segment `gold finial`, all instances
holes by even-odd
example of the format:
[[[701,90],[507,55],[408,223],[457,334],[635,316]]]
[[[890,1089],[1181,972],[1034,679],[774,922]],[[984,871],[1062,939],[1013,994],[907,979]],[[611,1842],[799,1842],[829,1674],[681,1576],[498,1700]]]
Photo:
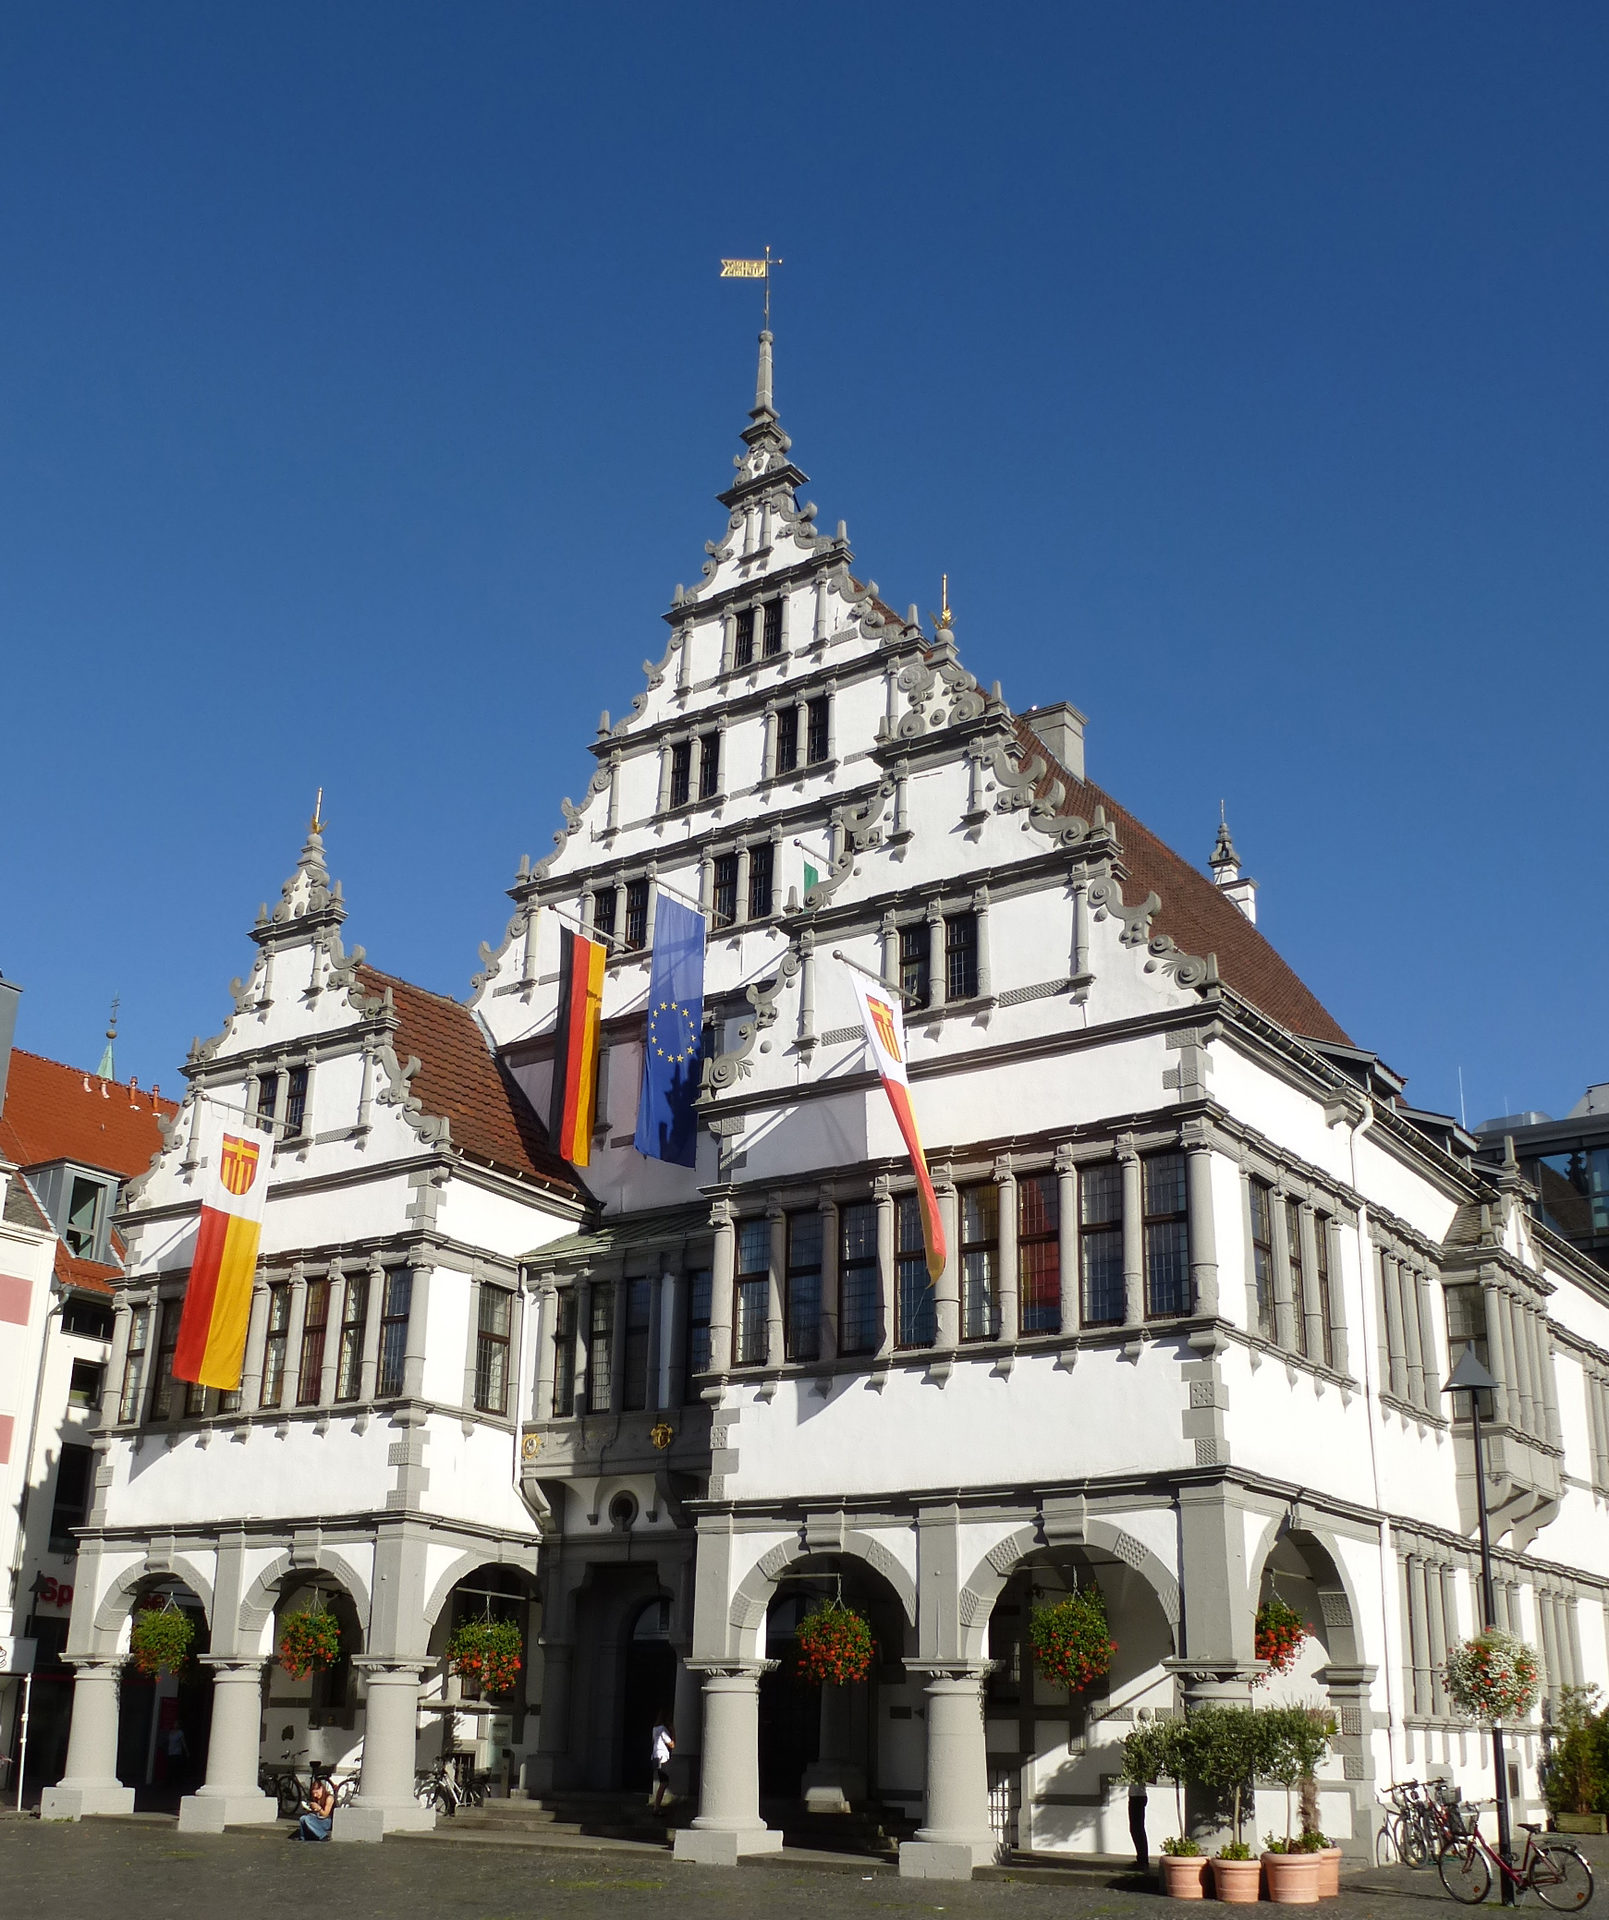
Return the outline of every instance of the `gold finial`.
[[[323,790],[321,785],[317,792],[313,815],[309,824],[310,833],[321,835],[325,827],[325,823],[322,813],[322,804]]]
[[[947,632],[953,627],[953,614],[948,601],[948,576],[945,572],[941,577],[941,609],[937,614],[931,616],[939,630]]]

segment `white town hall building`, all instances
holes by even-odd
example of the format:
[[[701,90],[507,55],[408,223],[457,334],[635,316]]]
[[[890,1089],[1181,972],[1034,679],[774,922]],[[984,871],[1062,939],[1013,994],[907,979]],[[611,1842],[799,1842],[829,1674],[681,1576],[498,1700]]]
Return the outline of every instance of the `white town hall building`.
[[[1264,939],[1225,831],[1207,878],[1084,777],[1083,717],[1065,704],[1016,715],[963,665],[947,611],[930,634],[854,575],[845,530],[820,531],[774,407],[766,333],[755,405],[702,579],[668,610],[669,643],[623,718],[598,727],[594,773],[545,860],[520,864],[508,928],[461,1005],[377,972],[343,942],[344,907],[317,821],[216,1037],[191,1052],[187,1103],[120,1222],[130,1244],[68,1643],[78,1676],[66,1776],[43,1810],[67,1818],[130,1805],[128,1716],[153,1712],[123,1671],[135,1603],[164,1592],[196,1617],[212,1682],[187,1826],[272,1818],[256,1769],[287,1747],[362,1763],[346,1838],[420,1822],[413,1772],[440,1744],[447,1632],[484,1611],[522,1623],[528,1660],[512,1707],[476,1713],[483,1758],[533,1794],[644,1782],[649,1726],[673,1712],[681,1782],[699,1806],[677,1853],[714,1862],[774,1848],[800,1805],[905,1815],[905,1871],[965,1876],[1000,1846],[1103,1851],[1124,1844],[1118,1744],[1139,1716],[1206,1699],[1327,1699],[1341,1730],[1321,1783],[1323,1826],[1366,1850],[1377,1782],[1443,1768],[1490,1795],[1490,1744],[1451,1711],[1439,1672],[1447,1644],[1477,1629],[1472,1452],[1441,1385],[1470,1338],[1501,1382],[1490,1452],[1502,1617],[1543,1652],[1548,1688],[1609,1677],[1609,1293],[1603,1273],[1529,1215],[1517,1169],[1482,1169],[1455,1123],[1408,1107],[1400,1078],[1349,1038]],[[278,1136],[241,1391],[186,1389],[168,1370],[195,1230],[202,1102],[261,1117]],[[631,1146],[660,890],[708,912],[704,1086],[695,1170],[645,1159]],[[573,1170],[546,1143],[561,928],[570,924],[609,944],[592,1160]],[[910,1164],[871,1072],[842,955],[905,991],[913,1096],[947,1224],[948,1265],[928,1284]],[[1097,1582],[1119,1651],[1104,1686],[1075,1700],[1037,1680],[1025,1636],[1033,1599]],[[792,1633],[810,1597],[826,1592],[869,1614],[879,1649],[868,1681],[814,1692],[792,1677]],[[308,1684],[275,1665],[275,1619],[313,1590],[338,1614],[350,1660]],[[1255,1690],[1254,1613],[1275,1592],[1310,1624],[1299,1669]],[[1535,1726],[1516,1741],[1521,1802],[1537,1795]],[[1153,1837],[1171,1830],[1172,1796],[1153,1801]]]

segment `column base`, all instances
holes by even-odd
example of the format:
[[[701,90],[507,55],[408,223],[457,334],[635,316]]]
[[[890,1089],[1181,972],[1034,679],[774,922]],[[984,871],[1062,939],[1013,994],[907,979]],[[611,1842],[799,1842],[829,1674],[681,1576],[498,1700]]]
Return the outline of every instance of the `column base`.
[[[184,1797],[179,1805],[178,1826],[180,1832],[221,1832],[228,1826],[274,1824],[279,1818],[277,1802],[256,1789],[217,1792],[204,1788],[195,1794]]]
[[[359,1843],[377,1843],[390,1831],[432,1831],[438,1819],[435,1810],[410,1803],[403,1805],[365,1805],[359,1800],[335,1811],[330,1838],[334,1842]]]
[[[904,1841],[899,1848],[899,1873],[901,1877],[958,1880],[970,1880],[976,1867],[994,1864],[997,1845],[992,1838],[986,1842]]]
[[[86,1816],[128,1816],[134,1812],[134,1789],[114,1781],[64,1782],[57,1786],[45,1789],[41,1800],[40,1817],[41,1821],[75,1821]]]
[[[783,1836],[780,1831],[761,1826],[743,1829],[721,1828],[700,1828],[696,1826],[676,1830],[672,1857],[680,1861],[715,1866],[735,1866],[741,1857],[779,1852],[783,1849]]]

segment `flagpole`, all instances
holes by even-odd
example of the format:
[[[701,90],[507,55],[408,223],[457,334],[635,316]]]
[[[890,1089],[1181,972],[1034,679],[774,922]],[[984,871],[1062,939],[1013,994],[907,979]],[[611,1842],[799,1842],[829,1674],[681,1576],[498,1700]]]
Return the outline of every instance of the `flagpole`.
[[[851,958],[839,949],[833,949],[832,958],[859,972],[865,977],[873,981],[886,992],[898,993],[902,1000],[919,1008],[924,1005],[919,996],[907,992],[902,988],[891,984],[879,974]]]
[[[669,886],[655,875],[654,884],[659,891],[663,892],[680,901],[702,916],[707,917],[708,910],[702,902],[676,888]]]

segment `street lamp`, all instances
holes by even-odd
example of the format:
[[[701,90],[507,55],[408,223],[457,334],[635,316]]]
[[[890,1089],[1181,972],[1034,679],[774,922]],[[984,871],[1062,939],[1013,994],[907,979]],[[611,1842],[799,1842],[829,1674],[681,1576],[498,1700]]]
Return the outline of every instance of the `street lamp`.
[[[1496,1389],[1498,1382],[1476,1356],[1473,1344],[1467,1344],[1442,1392],[1469,1393],[1479,1535],[1483,1629],[1490,1630],[1496,1626],[1482,1436],[1481,1394]],[[1511,1861],[1510,1804],[1502,1727],[1494,1722],[1492,1729],[1499,1853],[1505,1864]],[[1514,1887],[1507,1874],[1500,1875],[1502,1904],[1514,1905]]]

